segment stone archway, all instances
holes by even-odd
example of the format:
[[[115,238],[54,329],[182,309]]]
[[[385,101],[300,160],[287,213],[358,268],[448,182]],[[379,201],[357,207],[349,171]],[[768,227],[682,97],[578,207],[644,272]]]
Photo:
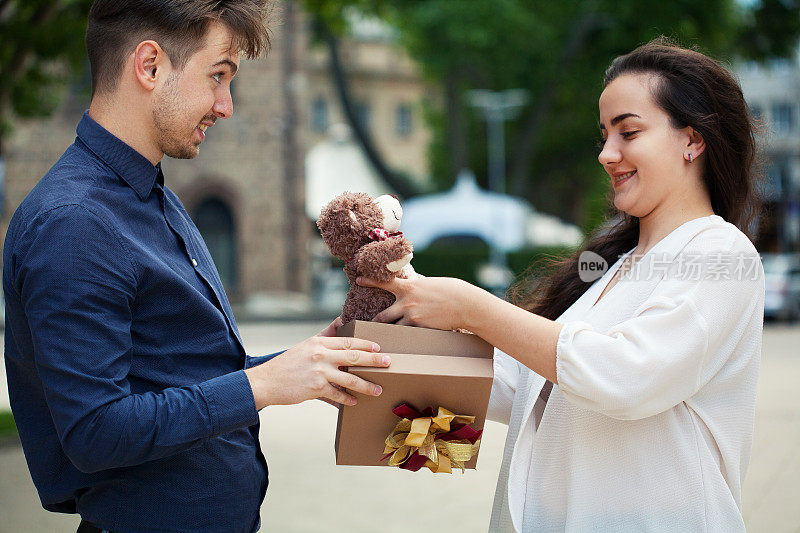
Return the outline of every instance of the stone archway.
[[[236,292],[238,287],[237,229],[232,211],[226,201],[217,196],[208,196],[198,201],[193,211],[192,217],[202,236],[208,248],[224,286],[227,292]]]

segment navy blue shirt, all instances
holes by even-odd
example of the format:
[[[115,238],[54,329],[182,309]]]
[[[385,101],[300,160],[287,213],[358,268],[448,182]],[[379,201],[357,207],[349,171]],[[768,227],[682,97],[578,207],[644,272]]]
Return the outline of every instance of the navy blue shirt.
[[[218,273],[199,232],[176,195],[165,186],[162,170],[96,123],[86,113],[78,125],[76,141],[22,202],[11,220],[3,251],[3,285],[6,301],[5,360],[11,404],[28,465],[45,509],[79,514],[100,527],[122,531],[160,530],[179,531],[253,531],[259,528],[259,509],[267,487],[267,466],[259,447],[257,409],[244,369],[267,358],[247,358]]]

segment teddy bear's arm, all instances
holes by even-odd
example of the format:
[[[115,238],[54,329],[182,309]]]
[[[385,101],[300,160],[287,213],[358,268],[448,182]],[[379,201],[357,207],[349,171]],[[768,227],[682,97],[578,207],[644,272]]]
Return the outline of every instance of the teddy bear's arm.
[[[380,281],[388,281],[396,276],[410,261],[413,256],[413,248],[410,241],[400,236],[382,241],[373,242],[365,245],[358,250],[353,259],[358,275],[368,277]]]

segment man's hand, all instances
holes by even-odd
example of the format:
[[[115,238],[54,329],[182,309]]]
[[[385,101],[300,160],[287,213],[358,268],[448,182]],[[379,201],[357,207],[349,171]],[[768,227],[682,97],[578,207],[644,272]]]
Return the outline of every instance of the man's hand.
[[[336,320],[319,335],[306,340],[267,362],[245,370],[253,392],[257,410],[269,405],[297,404],[310,399],[320,398],[347,405],[355,405],[356,398],[344,392],[341,388],[376,397],[382,392],[380,387],[342,370],[338,367],[356,366],[389,367],[391,357],[377,353],[381,348],[373,342],[355,338],[322,336],[331,331],[335,332]]]

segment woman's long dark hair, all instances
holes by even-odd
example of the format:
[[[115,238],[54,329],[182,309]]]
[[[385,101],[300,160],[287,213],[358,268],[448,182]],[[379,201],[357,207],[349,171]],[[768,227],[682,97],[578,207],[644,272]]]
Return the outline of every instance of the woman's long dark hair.
[[[615,59],[605,73],[604,88],[619,76],[627,74],[655,74],[659,79],[653,90],[654,101],[669,115],[674,128],[693,127],[703,138],[706,144],[703,178],[715,214],[732,223],[749,236],[751,224],[759,209],[754,163],[756,151],[753,120],[738,83],[724,67],[704,54],[677,46],[662,37]],[[581,253],[587,250],[602,256],[611,266],[621,255],[636,247],[639,237],[639,219],[619,211],[611,221],[592,234],[583,247],[567,259],[551,263],[552,272],[542,279],[532,272],[514,286],[509,293],[510,300],[518,306],[550,319],[556,319],[584,293],[592,283],[582,281],[578,274],[578,260]]]

